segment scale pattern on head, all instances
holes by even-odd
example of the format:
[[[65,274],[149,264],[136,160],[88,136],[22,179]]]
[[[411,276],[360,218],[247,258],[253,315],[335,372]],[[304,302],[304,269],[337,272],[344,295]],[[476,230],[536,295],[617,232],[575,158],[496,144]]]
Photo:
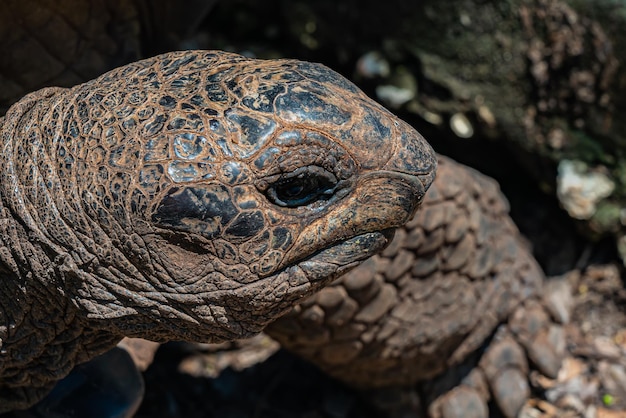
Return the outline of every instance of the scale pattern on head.
[[[222,52],[187,51],[166,54],[116,69],[92,81],[70,89],[48,88],[28,95],[11,107],[0,124],[3,151],[0,155],[0,270],[4,276],[0,303],[0,410],[31,404],[74,366],[110,348],[124,335],[159,340],[227,340],[251,335],[301,300],[387,245],[390,231],[408,221],[435,176],[436,160],[430,147],[417,132],[365,96],[354,85],[322,65],[289,60],[262,61]]]
[[[4,174],[14,210],[48,247],[68,264],[62,285],[90,319],[105,319],[113,331],[156,339],[180,338],[197,340],[233,338],[254,333],[301,298],[382,248],[387,240],[381,232],[407,222],[433,178],[436,163],[431,149],[418,133],[368,98],[350,82],[322,65],[290,60],[257,60],[223,52],[190,51],[171,53],[125,66],[70,90],[50,89],[26,97],[12,111],[24,114],[11,127],[29,140],[5,142],[5,158],[11,160],[11,169]]]

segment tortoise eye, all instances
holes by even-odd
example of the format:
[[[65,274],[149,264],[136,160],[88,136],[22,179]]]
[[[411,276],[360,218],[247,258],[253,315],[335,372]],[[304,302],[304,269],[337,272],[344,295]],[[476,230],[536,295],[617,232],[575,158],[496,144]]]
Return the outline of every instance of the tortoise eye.
[[[277,205],[287,207],[295,207],[307,205],[322,199],[327,199],[334,194],[337,183],[336,177],[331,173],[320,167],[303,167],[290,173],[284,174],[277,178],[275,182],[269,184],[265,192],[268,199]]]

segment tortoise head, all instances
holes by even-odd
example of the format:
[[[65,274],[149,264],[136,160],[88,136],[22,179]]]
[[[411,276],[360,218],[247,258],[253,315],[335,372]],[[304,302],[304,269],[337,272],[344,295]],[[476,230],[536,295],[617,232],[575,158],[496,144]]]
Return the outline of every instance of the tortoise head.
[[[322,65],[290,60],[256,60],[221,52],[191,51],[167,54],[119,68],[58,97],[54,108],[63,109],[58,135],[51,152],[64,161],[72,155],[71,165],[60,164],[57,173],[65,193],[83,201],[85,221],[74,224],[84,234],[100,237],[89,244],[96,258],[83,266],[70,291],[91,319],[107,318],[107,325],[124,334],[154,339],[216,340],[238,338],[253,334],[302,299],[383,248],[390,238],[390,231],[409,221],[435,175],[436,162],[432,149],[416,131],[371,100],[347,80]]]

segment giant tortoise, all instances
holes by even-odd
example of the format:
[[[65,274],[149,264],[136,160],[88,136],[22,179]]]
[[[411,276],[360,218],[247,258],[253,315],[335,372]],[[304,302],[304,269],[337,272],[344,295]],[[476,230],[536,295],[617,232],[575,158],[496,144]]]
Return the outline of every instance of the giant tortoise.
[[[0,123],[2,140],[0,192],[2,197],[0,261],[4,278],[0,300],[0,412],[25,407],[37,401],[76,365],[114,347],[123,336],[133,336],[155,340],[219,341],[252,336],[302,299],[386,246],[393,230],[410,219],[435,175],[436,160],[429,144],[412,128],[369,99],[351,83],[322,65],[290,60],[263,61],[223,52],[190,51],[166,54],[127,65],[72,89],[48,88],[29,94],[11,107]]]
[[[2,261],[4,267],[2,347],[0,362],[0,412],[33,404],[74,366],[112,347],[123,336],[139,336],[157,340],[215,341],[249,336],[366,258],[383,249],[392,230],[407,222],[433,177],[435,165],[430,149],[412,129],[363,96],[352,84],[323,66],[292,61],[256,61],[220,52],[180,52],[130,64],[70,90],[48,88],[25,97],[12,108],[2,122],[3,145],[2,211],[4,222]],[[540,303],[544,277],[508,217],[506,204],[492,181],[442,156],[441,171],[420,212],[396,237],[382,255],[373,258],[275,322],[266,330],[285,345],[348,384],[364,389],[419,385],[424,406],[434,416],[486,416],[489,398],[508,416],[514,416],[529,393],[527,379],[529,363],[550,376],[558,371],[563,337]],[[113,65],[140,57],[141,39],[137,29],[144,3],[92,1],[89,12],[70,14],[51,3],[27,16],[37,29],[59,26],[80,34],[47,58],[59,67],[59,78],[19,71],[20,60],[4,61],[5,105],[23,92],[23,86],[79,82]],[[19,2],[6,2],[4,17],[24,13]],[[1,48],[21,53],[19,31]],[[113,25],[78,25],[87,18],[110,18]],[[56,19],[44,18],[44,10],[53,11]],[[83,55],[66,57],[67,51],[79,51]],[[104,28],[117,28],[101,38]]]

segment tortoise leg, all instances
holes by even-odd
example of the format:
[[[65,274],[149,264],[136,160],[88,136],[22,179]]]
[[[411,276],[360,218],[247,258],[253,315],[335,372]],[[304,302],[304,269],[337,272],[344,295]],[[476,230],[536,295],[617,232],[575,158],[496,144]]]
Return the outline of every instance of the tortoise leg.
[[[483,372],[477,365],[477,355],[473,355],[470,359],[457,367],[451,368],[438,377],[410,386],[394,386],[363,391],[364,399],[377,409],[386,418],[486,418],[490,416],[488,403],[490,399],[489,386]]]
[[[53,390],[39,403],[27,410],[13,413],[15,418],[73,418],[80,417],[103,418],[130,418],[136,412],[143,398],[144,392],[144,384],[143,379],[127,351],[116,347],[86,363],[76,366],[68,376],[57,383]]]
[[[555,378],[565,356],[565,336],[561,326],[553,322],[541,303],[536,300],[528,300],[517,308],[507,323],[500,326],[493,339],[487,346],[476,366],[466,377],[460,380],[461,384],[446,391],[440,390],[446,380],[459,380],[458,375],[462,373],[463,365],[458,366],[424,386],[423,391],[429,400],[429,416],[436,418],[487,417],[488,402],[492,401],[506,418],[516,417],[523,406],[530,396],[529,369],[534,368],[548,377]],[[479,412],[482,407],[484,412]]]
[[[433,418],[454,418],[458,417],[469,418],[489,418],[489,411],[487,403],[476,389],[463,385],[455,388],[445,396],[436,400],[429,408],[429,416]]]
[[[513,339],[507,329],[502,327],[498,331],[492,342],[487,347],[476,365],[466,363],[450,369],[442,375],[423,384],[422,389],[428,406],[429,416],[433,418],[463,418],[468,417],[485,418],[489,417],[489,401],[495,403],[504,416],[508,418],[515,417],[530,395],[530,388],[527,377],[528,371],[528,364],[524,351],[517,341]],[[462,377],[469,370],[468,374]]]

